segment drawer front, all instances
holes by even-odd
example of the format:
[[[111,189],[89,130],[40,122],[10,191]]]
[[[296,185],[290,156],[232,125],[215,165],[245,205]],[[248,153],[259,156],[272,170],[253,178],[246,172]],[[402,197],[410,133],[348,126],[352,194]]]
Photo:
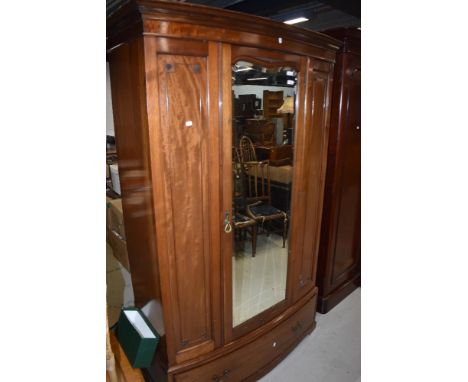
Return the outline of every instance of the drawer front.
[[[312,299],[307,302],[302,308],[282,323],[266,334],[250,343],[222,357],[194,369],[175,375],[175,382],[236,382],[241,381],[263,368],[287,351],[289,347],[309,329],[313,324],[315,319],[316,299],[316,294]]]

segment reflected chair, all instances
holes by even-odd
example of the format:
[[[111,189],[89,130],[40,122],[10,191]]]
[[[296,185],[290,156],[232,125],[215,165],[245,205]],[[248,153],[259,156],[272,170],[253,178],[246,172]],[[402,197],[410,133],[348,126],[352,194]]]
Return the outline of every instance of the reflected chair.
[[[248,185],[247,198],[247,206],[246,208],[247,216],[253,219],[264,227],[264,224],[277,221],[282,222],[282,227],[283,249],[285,246],[288,224],[288,217],[287,213],[271,205],[270,172],[268,161],[259,162],[251,161],[241,163],[244,172],[245,172]],[[269,235],[269,231],[267,227],[267,235]]]
[[[234,240],[237,242],[245,243],[247,236],[247,231],[250,235],[252,243],[252,257],[255,257],[256,251],[257,225],[257,221],[245,215],[246,207],[246,200],[244,190],[244,186],[243,175],[240,162],[234,162],[233,177],[233,210]]]
[[[257,162],[257,158],[254,146],[250,138],[246,136],[242,136],[239,143],[239,148],[238,153],[240,160],[240,164],[245,164],[251,162]]]
[[[252,243],[252,257],[255,257],[256,251],[257,224],[255,220],[239,213],[235,213],[233,221],[234,223],[234,228],[235,240],[243,243],[247,238],[247,231],[250,234]]]

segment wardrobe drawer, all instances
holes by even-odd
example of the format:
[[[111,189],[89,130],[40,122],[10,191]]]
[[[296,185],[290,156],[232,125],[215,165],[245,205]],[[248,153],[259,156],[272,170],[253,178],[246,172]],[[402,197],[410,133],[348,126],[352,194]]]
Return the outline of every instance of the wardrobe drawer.
[[[235,382],[242,381],[263,368],[287,351],[290,346],[308,330],[312,327],[315,318],[316,300],[316,295],[311,299],[305,305],[294,314],[266,334],[240,348],[213,361],[191,370],[175,375],[175,382]]]

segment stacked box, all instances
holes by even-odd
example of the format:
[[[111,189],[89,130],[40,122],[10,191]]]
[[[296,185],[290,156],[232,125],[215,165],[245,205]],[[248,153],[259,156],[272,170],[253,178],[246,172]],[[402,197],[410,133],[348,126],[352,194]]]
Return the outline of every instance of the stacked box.
[[[127,248],[123,215],[122,204],[121,199],[113,199],[106,197],[106,238],[113,251],[114,256],[129,272],[130,270]]]

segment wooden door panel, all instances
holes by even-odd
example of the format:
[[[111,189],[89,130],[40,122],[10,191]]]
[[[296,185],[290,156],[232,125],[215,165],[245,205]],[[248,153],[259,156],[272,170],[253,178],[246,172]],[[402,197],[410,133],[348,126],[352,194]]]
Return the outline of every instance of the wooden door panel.
[[[210,241],[209,178],[210,170],[208,160],[207,68],[206,57],[160,55],[158,61],[159,97],[159,107],[161,111],[160,130],[160,148],[163,152],[163,164],[166,175],[166,216],[158,218],[165,220],[172,242],[168,243],[169,255],[170,288],[172,303],[172,315],[175,339],[175,347],[178,352],[211,341],[210,278]]]
[[[305,119],[303,132],[297,135],[298,157],[297,161],[301,163],[302,168],[298,169],[298,175],[295,179],[295,186],[299,191],[301,210],[300,221],[298,225],[300,233],[297,237],[299,249],[296,264],[294,280],[294,300],[296,301],[315,286],[317,257],[323,199],[327,143],[328,139],[330,93],[332,65],[317,61],[309,60],[307,66],[306,89],[307,87]]]
[[[316,196],[313,198],[308,198],[305,207],[306,211],[304,224],[306,228],[305,232],[303,248],[302,269],[302,279],[309,282],[313,281],[315,273],[314,265],[317,237],[314,229],[320,216],[318,195],[320,195],[321,187],[319,180],[321,175],[320,173],[321,167],[309,160],[306,164],[310,165],[306,180],[307,194]],[[324,124],[324,107],[327,83],[327,75],[314,75],[312,91],[313,96],[312,117],[312,125],[308,128],[315,129],[321,129]],[[318,155],[322,149],[322,144],[314,145],[314,140],[319,137],[313,133],[307,135],[306,147],[317,147]]]
[[[335,247],[333,251],[333,263],[331,279],[332,285],[340,281],[341,277],[351,268],[358,265],[359,259],[360,231],[360,117],[360,57],[349,54],[345,59],[344,65],[349,68],[344,74],[345,91],[344,98],[347,104],[344,108],[344,125],[339,142],[340,167],[337,174],[338,194],[337,201],[336,216]]]

